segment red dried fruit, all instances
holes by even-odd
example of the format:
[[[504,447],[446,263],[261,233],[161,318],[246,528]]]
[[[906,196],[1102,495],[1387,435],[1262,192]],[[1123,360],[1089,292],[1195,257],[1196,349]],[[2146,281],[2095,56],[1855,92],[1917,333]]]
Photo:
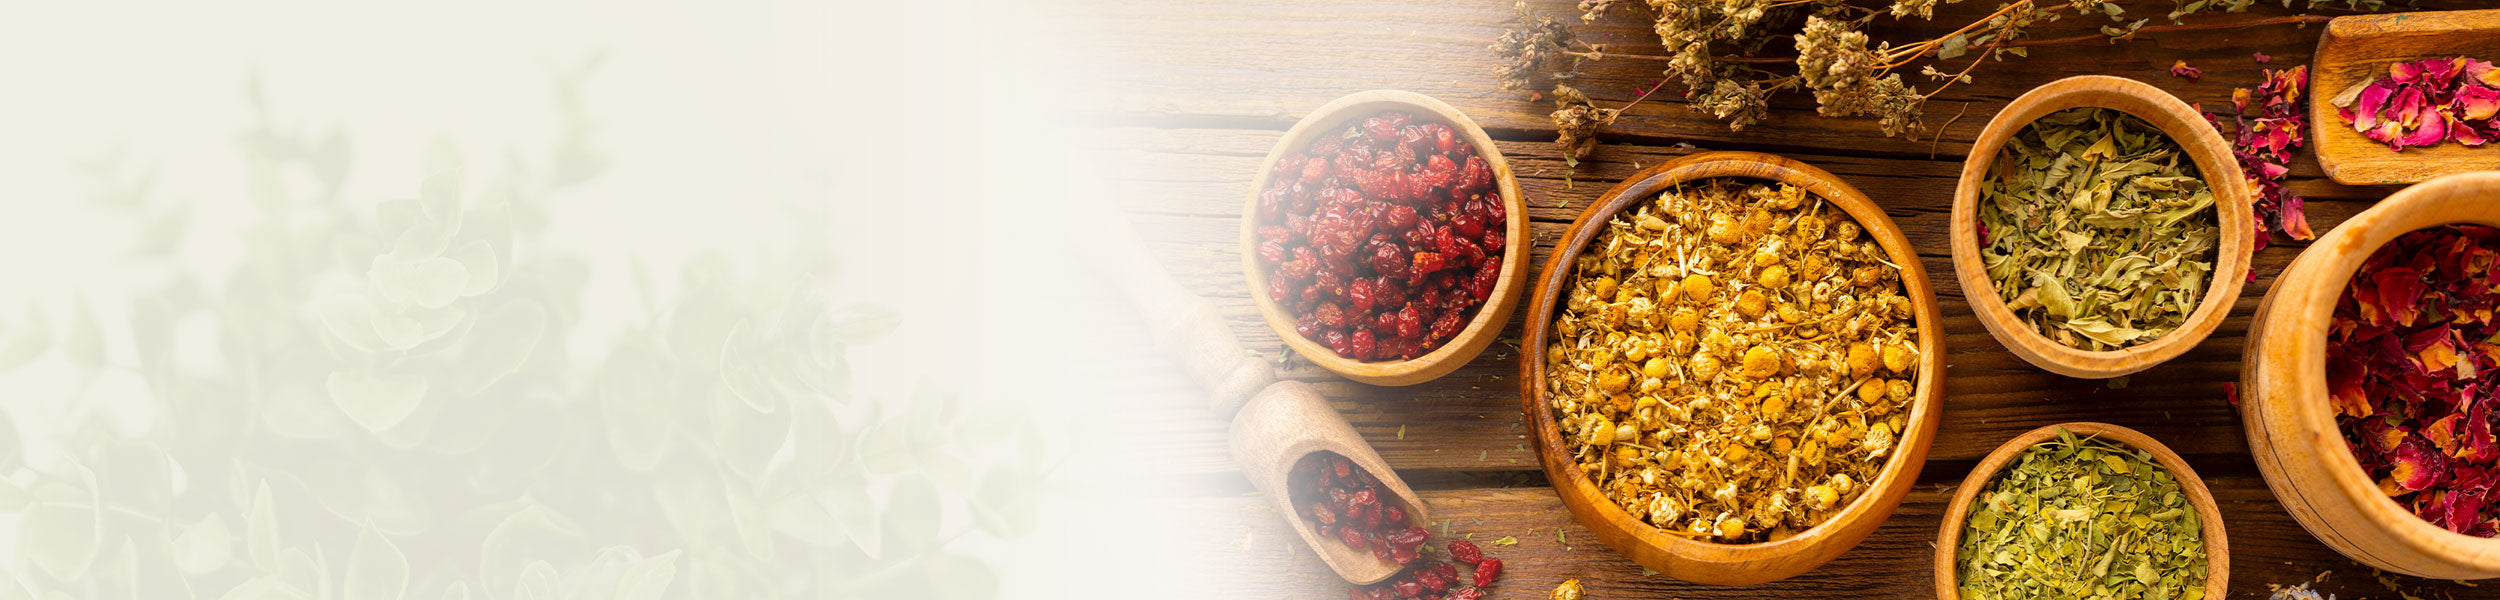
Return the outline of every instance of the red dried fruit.
[[[1486,558],[1479,562],[1473,576],[1473,585],[1480,588],[1489,586],[1499,577],[1502,567],[1501,559]]]
[[[1481,600],[1483,592],[1478,588],[1471,587],[1458,590],[1449,595],[1445,600]]]
[[[1441,254],[1434,252],[1417,252],[1412,255],[1411,262],[1411,271],[1417,275],[1428,274],[1441,270],[1446,264],[1445,258]]]
[[[1410,578],[1401,578],[1392,584],[1401,598],[1412,598],[1418,596],[1422,590],[1420,583]]]
[[[1473,565],[1482,560],[1481,549],[1471,542],[1464,540],[1451,541],[1447,546],[1447,550],[1453,559],[1460,562]]]
[[[1444,578],[1437,572],[1426,569],[1419,569],[1415,571],[1416,580],[1428,591],[1437,593],[1448,589],[1453,581]]]
[[[1410,527],[1389,533],[1388,540],[1397,547],[1411,549],[1419,548],[1429,539],[1429,533],[1421,527]]]

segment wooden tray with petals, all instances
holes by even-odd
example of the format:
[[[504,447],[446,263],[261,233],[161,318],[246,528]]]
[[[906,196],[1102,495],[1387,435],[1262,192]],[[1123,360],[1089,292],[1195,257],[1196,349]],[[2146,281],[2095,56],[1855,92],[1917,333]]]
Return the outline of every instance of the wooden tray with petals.
[[[2500,62],[2500,9],[2458,11],[2397,13],[2339,17],[2329,22],[2319,40],[2312,66],[2309,106],[2314,151],[2324,172],[2336,182],[2355,185],[2416,183],[2446,174],[2500,169],[2500,142],[2470,148],[2453,142],[2427,147],[2410,147],[2398,152],[2355,131],[2338,117],[2332,98],[2347,88],[2384,74],[2391,62],[2462,56]]]

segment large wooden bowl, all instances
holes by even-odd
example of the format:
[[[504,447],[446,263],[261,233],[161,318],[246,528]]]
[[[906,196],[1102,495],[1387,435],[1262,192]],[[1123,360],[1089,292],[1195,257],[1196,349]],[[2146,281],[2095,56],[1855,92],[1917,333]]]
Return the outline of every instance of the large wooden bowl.
[[[1426,382],[1455,370],[1493,344],[1517,304],[1528,261],[1527,211],[1510,166],[1492,140],[1476,123],[1446,103],[1420,94],[1390,90],[1372,90],[1344,96],[1321,106],[1290,128],[1266,156],[1252,181],[1242,222],[1241,252],[1252,298],[1269,326],[1302,357],[1321,367],[1354,380],[1377,385],[1400,386]],[[1295,332],[1295,318],[1267,296],[1267,269],[1257,261],[1257,205],[1260,193],[1270,185],[1273,165],[1287,153],[1303,151],[1318,136],[1336,133],[1350,122],[1394,109],[1451,125],[1491,167],[1506,216],[1502,271],[1490,296],[1462,331],[1432,351],[1412,360],[1371,362],[1347,358]]]
[[[2247,277],[2254,233],[2247,182],[2226,141],[2196,110],[2162,90],[2132,79],[2086,74],[2041,85],[2019,97],[1992,119],[1975,143],[1962,171],[1950,216],[1951,259],[1968,303],[1991,335],[2019,357],[2042,369],[2073,377],[2098,379],[2118,377],[2141,371],[2182,354],[2202,341],[2226,318]],[[2088,351],[2055,342],[2018,317],[1999,296],[1978,255],[1978,202],[2001,148],[2022,129],[2041,116],[2076,107],[2112,108],[2143,119],[2173,138],[2193,160],[2215,197],[2220,236],[2214,274],[2198,306],[2181,326],[2159,339],[2123,349]]]
[[[2452,532],[2417,517],[2379,490],[2354,457],[2338,427],[2325,376],[2327,352],[2333,351],[2326,338],[2335,307],[2360,264],[2389,240],[2411,231],[2447,224],[2479,224],[2500,227],[2500,171],[2448,175],[2406,188],[2326,233],[2283,270],[2259,308],[2242,359],[2240,412],[2253,456],[2270,488],[2289,513],[2322,542],[2353,559],[2380,569],[2439,579],[2482,579],[2500,577],[2500,539],[2478,538]]]
[[[2210,565],[2204,598],[2219,600],[2224,598],[2228,587],[2229,557],[2223,518],[2207,487],[2182,458],[2157,440],[2129,428],[2093,422],[2077,422],[2042,427],[2017,436],[1988,455],[1961,484],[1946,512],[1935,548],[1935,582],[1938,600],[1958,600],[1958,552],[1962,532],[1970,507],[1980,492],[2007,465],[2033,445],[2057,437],[2061,428],[2079,437],[2095,437],[2150,452],[2161,466],[2180,482],[2188,501],[2200,515],[2202,526],[2201,536]]]
[[[1944,333],[1940,313],[1929,281],[1909,241],[1887,215],[1862,193],[1822,169],[1773,155],[1747,152],[1709,152],[1676,159],[1644,170],[1609,190],[1574,221],[1540,274],[1525,324],[1521,355],[1523,411],[1543,467],[1565,506],[1605,544],[1650,569],[1687,581],[1724,585],[1748,585],[1791,577],[1825,563],[1855,546],[1891,515],[1916,480],[1940,419],[1945,364]],[[1914,302],[1920,354],[1916,393],[1909,408],[1908,427],[1876,479],[1848,505],[1822,523],[1790,537],[1753,544],[1710,543],[1667,534],[1630,515],[1606,497],[1575,465],[1545,395],[1545,349],[1552,340],[1552,323],[1578,256],[1621,210],[1682,182],[1725,177],[1771,180],[1800,186],[1841,208],[1877,241],[1902,269],[1903,293]]]

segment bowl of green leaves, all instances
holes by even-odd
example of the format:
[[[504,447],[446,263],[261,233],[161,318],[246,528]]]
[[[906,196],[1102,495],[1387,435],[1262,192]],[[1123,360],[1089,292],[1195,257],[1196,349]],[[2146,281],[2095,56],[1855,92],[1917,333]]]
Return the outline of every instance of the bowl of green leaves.
[[[2044,427],[2022,434],[1990,453],[1962,483],[1946,513],[1936,546],[1935,579],[1938,599],[2069,599],[2168,598],[2180,600],[2222,599],[2228,585],[2229,557],[2222,515],[2204,483],[2176,453],[2143,433],[2113,425],[2079,422]]]
[[[2078,76],[2051,82],[2022,95],[1992,119],[1977,140],[1961,174],[1952,211],[1950,239],[1956,275],[1982,325],[2014,354],[2045,370],[2075,377],[2102,379],[2132,374],[2180,355],[2210,334],[2227,316],[2247,279],[2254,236],[2247,182],[2226,141],[2194,108],[2152,85],[2118,77]]]

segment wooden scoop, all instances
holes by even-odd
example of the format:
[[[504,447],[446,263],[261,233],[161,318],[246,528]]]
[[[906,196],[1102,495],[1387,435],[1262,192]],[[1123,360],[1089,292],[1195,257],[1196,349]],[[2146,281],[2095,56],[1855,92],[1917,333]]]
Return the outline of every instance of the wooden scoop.
[[[1103,235],[1088,236],[1090,259],[1110,273],[1147,322],[1158,347],[1172,354],[1185,373],[1208,392],[1208,409],[1230,420],[1230,452],[1244,474],[1324,561],[1344,579],[1358,585],[1380,582],[1400,571],[1400,565],[1319,535],[1312,523],[1293,508],[1287,478],[1294,465],[1314,452],[1335,452],[1376,477],[1416,527],[1429,522],[1424,506],[1414,493],[1315,388],[1298,381],[1279,381],[1272,365],[1249,354],[1211,303],[1187,291],[1151,258],[1130,227],[1107,227]],[[1125,223],[1124,217],[1106,208],[1095,216],[1111,223]]]

